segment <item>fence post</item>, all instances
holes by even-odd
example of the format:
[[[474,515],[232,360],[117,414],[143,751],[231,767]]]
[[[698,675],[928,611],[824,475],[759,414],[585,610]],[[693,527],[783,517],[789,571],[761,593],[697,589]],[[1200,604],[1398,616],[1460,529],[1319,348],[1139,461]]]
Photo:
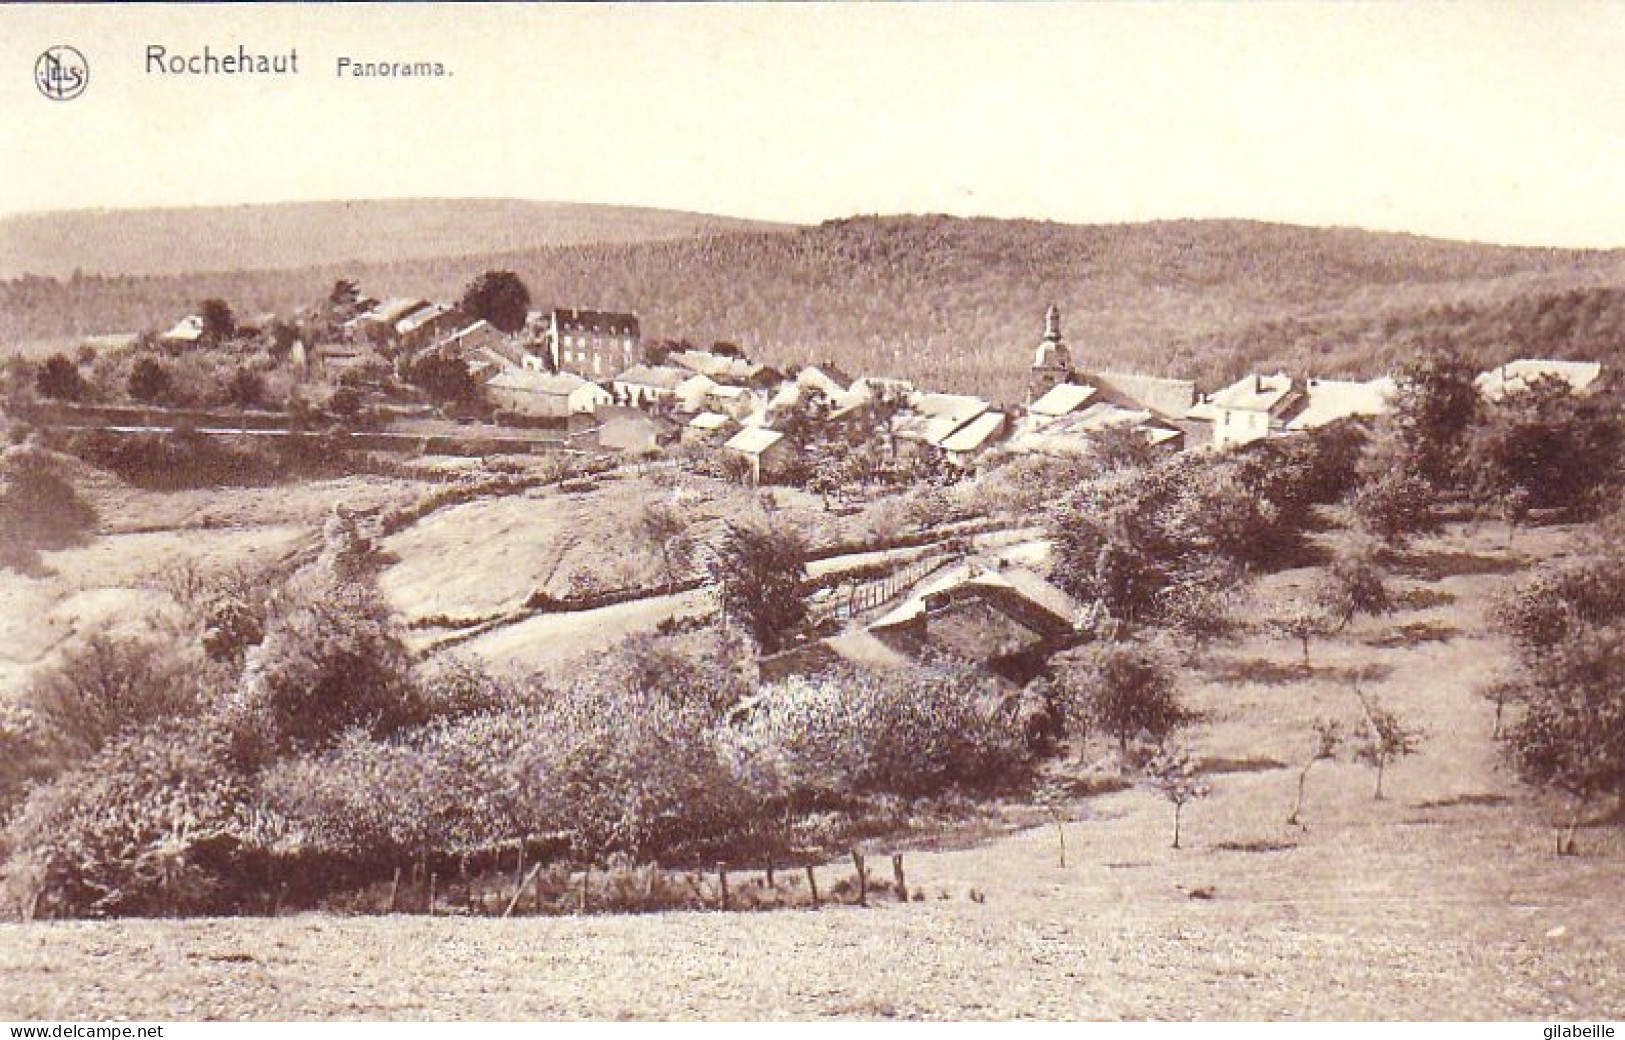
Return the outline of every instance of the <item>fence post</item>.
[[[899,854],[893,854],[892,861],[895,882],[899,901],[907,903],[908,895],[903,864],[903,856]]]
[[[524,890],[525,885],[531,878],[524,878],[517,884],[513,894],[501,916],[506,919],[512,914]],[[537,877],[543,867],[543,863],[536,863],[531,872],[531,877]]]
[[[583,868],[580,892],[580,912],[584,914],[588,912],[589,906],[589,883],[591,868],[591,864],[589,861]]]
[[[725,863],[717,863],[717,869],[719,877],[720,903],[720,909],[724,911],[729,910],[729,896],[727,870]]]
[[[812,900],[812,904],[815,909],[819,908],[821,904],[816,877],[815,868],[810,862],[805,868]]]
[[[867,907],[867,885],[868,881],[864,856],[858,849],[852,849],[851,856],[857,873],[858,885],[858,905]]]
[[[386,913],[395,913],[397,902],[397,894],[401,877],[401,869],[398,865],[394,870],[393,877],[389,891],[388,904]]]
[[[427,912],[431,917],[434,913],[435,909],[437,882],[438,874],[432,871],[429,875],[427,906]]]

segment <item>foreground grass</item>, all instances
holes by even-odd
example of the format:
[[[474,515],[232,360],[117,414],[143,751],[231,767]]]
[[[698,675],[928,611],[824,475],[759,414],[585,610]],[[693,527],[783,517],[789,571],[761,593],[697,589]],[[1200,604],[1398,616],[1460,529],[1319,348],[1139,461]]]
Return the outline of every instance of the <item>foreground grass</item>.
[[[1313,671],[1302,673],[1295,644],[1251,636],[1193,662],[1185,676],[1189,700],[1204,720],[1190,735],[1193,752],[1213,767],[1214,796],[1187,809],[1183,851],[1169,849],[1170,809],[1149,792],[1130,789],[1068,805],[1067,866],[1061,866],[1051,823],[962,848],[907,853],[909,882],[926,893],[925,902],[765,914],[701,913],[535,919],[345,918],[316,914],[270,919],[0,925],[0,1017],[11,1018],[695,1018],[933,1017],[940,1018],[1548,1019],[1625,1017],[1625,905],[1619,900],[1622,841],[1616,825],[1584,828],[1581,858],[1552,855],[1551,809],[1503,768],[1490,735],[1492,708],[1474,693],[1507,653],[1483,620],[1490,597],[1517,567],[1564,552],[1571,533],[1555,529],[1522,534],[1510,555],[1497,532],[1454,531],[1417,547],[1408,567],[1409,608],[1315,645]],[[1365,689],[1429,732],[1420,753],[1389,770],[1386,801],[1373,801],[1371,772],[1349,762],[1318,765],[1311,777],[1301,829],[1284,824],[1314,717],[1357,713],[1349,679],[1358,670]],[[1313,582],[1310,570],[1271,580]]]

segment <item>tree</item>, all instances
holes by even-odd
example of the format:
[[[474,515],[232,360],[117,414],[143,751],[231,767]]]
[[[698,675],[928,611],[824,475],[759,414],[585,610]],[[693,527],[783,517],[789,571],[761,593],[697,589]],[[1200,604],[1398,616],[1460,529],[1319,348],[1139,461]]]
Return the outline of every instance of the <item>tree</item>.
[[[1537,657],[1526,661],[1518,687],[1518,697],[1526,707],[1509,734],[1509,745],[1519,772],[1526,781],[1566,793],[1572,803],[1568,826],[1558,842],[1558,852],[1571,855],[1575,849],[1575,834],[1585,808],[1597,798],[1625,794],[1625,625],[1590,625],[1581,623]]]
[[[461,300],[460,309],[472,319],[483,319],[499,330],[508,333],[517,332],[526,325],[530,304],[530,292],[518,275],[510,271],[493,271],[483,272],[467,286]]]
[[[217,298],[203,300],[200,306],[200,316],[202,323],[201,337],[204,342],[211,345],[217,345],[231,339],[235,332],[236,325],[232,310],[224,300]]]
[[[1159,655],[1146,647],[1124,642],[1104,642],[1093,645],[1069,663],[1070,668],[1057,680],[1063,689],[1070,690],[1080,703],[1068,715],[1086,718],[1089,726],[1116,739],[1120,757],[1126,764],[1130,740],[1143,733],[1159,743],[1186,719],[1179,699],[1173,673]]]
[[[1319,599],[1334,621],[1337,631],[1346,628],[1358,614],[1376,617],[1388,613],[1393,607],[1381,570],[1368,554],[1339,555],[1327,570],[1327,582],[1320,588]]]
[[[1366,728],[1355,750],[1356,758],[1376,770],[1374,800],[1384,800],[1383,785],[1385,770],[1392,762],[1415,753],[1419,749],[1423,735],[1422,731],[1408,725],[1398,713],[1362,693],[1356,681],[1355,691],[1364,711]]]
[[[1334,759],[1343,739],[1341,723],[1334,719],[1316,719],[1312,726],[1315,742],[1312,752],[1299,772],[1297,783],[1297,792],[1293,807],[1286,821],[1288,825],[1300,826],[1300,815],[1304,800],[1307,777],[1315,763]]]
[[[154,358],[143,356],[136,361],[130,372],[127,383],[127,391],[132,400],[145,403],[161,403],[169,398],[173,390],[172,381],[168,369]]]
[[[359,300],[359,290],[355,281],[348,279],[337,279],[334,284],[327,298],[327,304],[340,311],[348,311],[353,310]]]
[[[1160,751],[1149,760],[1143,769],[1146,782],[1174,807],[1174,819],[1172,849],[1181,848],[1181,824],[1182,810],[1188,802],[1209,796],[1212,791],[1211,785],[1202,779],[1188,753],[1183,748]]]
[[[1325,606],[1317,600],[1294,593],[1279,597],[1270,607],[1267,622],[1271,628],[1284,637],[1295,639],[1301,644],[1303,670],[1308,673],[1312,668],[1310,653],[1311,643],[1314,638],[1330,634],[1334,623]]]
[[[807,616],[806,593],[806,545],[799,531],[782,522],[764,521],[729,523],[709,562],[708,569],[717,586],[724,617],[740,625],[764,652],[771,653],[783,648]]]
[[[686,538],[688,523],[686,515],[677,506],[657,501],[650,501],[643,506],[636,520],[635,529],[661,556],[668,584],[676,584],[676,563],[685,557],[688,547]]]
[[[1413,473],[1402,470],[1389,470],[1365,482],[1355,493],[1351,503],[1358,524],[1390,547],[1402,546],[1412,535],[1428,533],[1437,529],[1438,523],[1433,511],[1434,488],[1428,481]]]
[[[1577,396],[1566,382],[1555,378],[1543,378],[1526,388],[1511,393],[1483,410],[1482,421],[1473,429],[1468,455],[1477,499],[1493,505],[1517,519],[1529,509],[1565,509],[1585,515],[1601,503],[1607,490],[1619,481],[1618,459],[1622,441],[1621,423],[1607,401]]]
[[[36,389],[42,396],[65,401],[80,401],[86,397],[87,385],[74,362],[61,352],[50,356],[36,374]]]
[[[1386,418],[1403,451],[1407,470],[1439,487],[1453,486],[1462,474],[1458,464],[1467,435],[1476,420],[1480,403],[1475,367],[1449,348],[1427,350],[1403,366],[1397,374],[1392,413]]]
[[[407,381],[423,390],[432,399],[440,403],[461,404],[473,401],[479,395],[479,387],[471,375],[465,362],[459,357],[430,354],[409,365],[406,374]]]

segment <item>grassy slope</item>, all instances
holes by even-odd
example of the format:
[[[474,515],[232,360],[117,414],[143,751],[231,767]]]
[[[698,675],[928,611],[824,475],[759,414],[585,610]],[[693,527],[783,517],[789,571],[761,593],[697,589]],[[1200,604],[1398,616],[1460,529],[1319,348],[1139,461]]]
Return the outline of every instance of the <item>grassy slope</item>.
[[[1587,828],[1583,858],[1554,857],[1546,810],[1500,768],[1490,736],[1490,709],[1472,690],[1507,653],[1482,624],[1486,604],[1515,568],[1564,551],[1567,531],[1528,531],[1509,555],[1498,531],[1454,531],[1417,547],[1405,585],[1435,593],[1393,617],[1361,623],[1315,648],[1315,672],[1298,674],[1296,646],[1257,636],[1224,647],[1186,677],[1190,701],[1205,717],[1191,736],[1198,756],[1231,760],[1209,799],[1188,808],[1183,851],[1168,849],[1169,807],[1138,789],[1071,804],[1067,867],[1058,865],[1054,827],[1044,824],[962,849],[907,853],[908,876],[927,902],[815,913],[695,914],[510,920],[329,917],[7,926],[0,934],[0,1017],[307,1018],[811,1017],[1389,1019],[1613,1019],[1625,1014],[1625,910],[1618,898],[1619,829]],[[1345,762],[1315,767],[1301,831],[1284,826],[1295,770],[1315,715],[1353,713],[1347,678],[1353,668],[1375,669],[1367,687],[1430,732],[1420,753],[1390,770],[1387,801],[1372,802],[1370,772]],[[1270,580],[1310,584],[1317,575],[1303,570]]]
[[[1047,302],[1061,304],[1077,360],[1085,367],[1129,367],[1216,382],[1255,366],[1345,375],[1379,371],[1404,355],[1415,337],[1454,339],[1488,362],[1528,353],[1615,358],[1625,334],[1625,292],[1625,253],[1504,248],[1367,232],[1221,221],[1092,226],[933,217],[861,218],[787,232],[733,234],[621,245],[563,246],[517,252],[283,271],[0,287],[0,344],[164,325],[207,295],[224,296],[241,312],[289,309],[319,297],[339,275],[356,276],[373,292],[454,296],[473,274],[496,265],[521,273],[537,303],[631,309],[643,316],[646,336],[734,340],[767,359],[787,362],[832,359],[856,371],[900,375],[936,387],[1017,399]]]
[[[405,199],[26,214],[0,218],[0,279],[26,273],[65,278],[75,271],[107,275],[176,275],[199,271],[288,269],[336,263],[374,263],[399,259],[505,252],[549,245],[660,240],[729,231],[768,229],[778,225],[726,217],[646,208],[501,199]]]

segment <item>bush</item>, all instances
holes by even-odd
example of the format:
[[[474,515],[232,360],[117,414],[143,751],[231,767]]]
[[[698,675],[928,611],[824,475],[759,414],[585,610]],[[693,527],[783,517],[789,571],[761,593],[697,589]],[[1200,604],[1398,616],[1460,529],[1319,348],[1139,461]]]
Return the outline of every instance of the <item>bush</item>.
[[[777,790],[784,798],[818,801],[870,794],[931,795],[953,788],[988,790],[1011,784],[1023,777],[1032,757],[1027,735],[1031,716],[1022,700],[1002,693],[990,677],[967,664],[929,663],[907,673],[877,672],[841,667],[813,678],[793,678],[764,690],[731,731],[735,765],[758,790]]]
[[[1522,659],[1532,663],[1588,626],[1613,624],[1625,619],[1625,557],[1612,554],[1546,568],[1520,585],[1494,607],[1495,621],[1511,636]]]
[[[199,714],[205,705],[197,663],[184,649],[154,638],[123,638],[97,633],[65,651],[58,662],[44,669],[34,680],[24,699],[52,746],[71,759],[94,754],[121,731]]]
[[[41,396],[66,401],[80,401],[86,397],[89,389],[76,364],[64,354],[59,353],[51,355],[37,371],[35,388]]]
[[[211,913],[232,908],[243,895],[242,859],[238,857],[246,830],[238,814],[250,799],[246,784],[225,759],[223,742],[208,729],[163,727],[130,732],[111,742],[97,756],[34,792],[8,827],[11,856],[5,867],[7,893],[25,916],[50,912],[81,916]]]
[[[15,565],[26,561],[34,550],[61,548],[78,543],[97,523],[96,511],[78,492],[63,472],[66,468],[63,458],[33,442],[8,447],[0,452],[0,565]]]

